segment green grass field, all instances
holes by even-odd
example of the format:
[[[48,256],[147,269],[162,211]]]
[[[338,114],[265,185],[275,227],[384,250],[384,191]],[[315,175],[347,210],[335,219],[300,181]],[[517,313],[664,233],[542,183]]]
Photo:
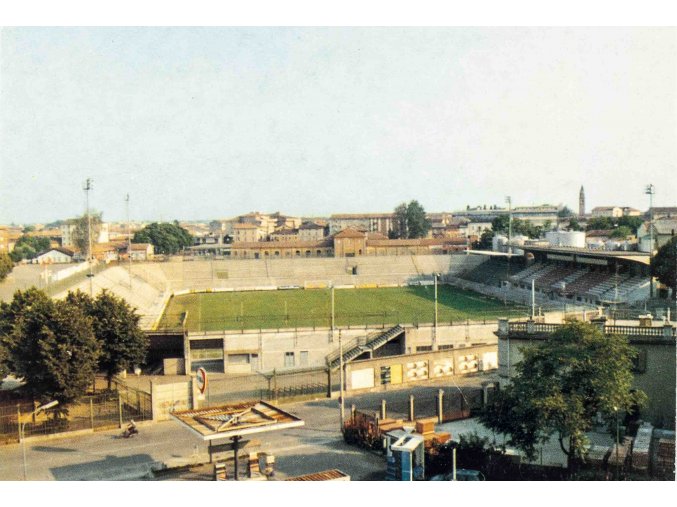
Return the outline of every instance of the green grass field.
[[[297,289],[291,290],[208,293],[199,293],[176,296],[171,299],[158,328],[179,329],[182,316],[188,311],[186,326],[189,331],[210,331],[232,329],[269,329],[303,327],[329,327],[331,322],[331,295],[328,289]],[[359,289],[335,289],[335,322],[337,326],[418,323],[432,323],[434,319],[434,288],[430,286],[414,287]],[[438,324],[471,320],[492,320],[502,316],[509,317],[526,316],[527,309],[473,293],[441,284],[438,288]]]

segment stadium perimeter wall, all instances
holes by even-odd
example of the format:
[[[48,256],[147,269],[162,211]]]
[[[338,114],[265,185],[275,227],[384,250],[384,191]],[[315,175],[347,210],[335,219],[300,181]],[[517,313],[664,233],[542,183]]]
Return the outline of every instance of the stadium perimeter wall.
[[[318,329],[312,330],[257,330],[187,333],[184,348],[184,357],[181,365],[187,370],[194,370],[199,363],[195,350],[211,350],[210,358],[222,355],[220,364],[212,360],[211,365],[223,373],[241,374],[262,371],[282,370],[303,367],[317,367],[326,365],[326,356],[339,350],[338,330],[334,331],[333,339],[330,328]],[[433,335],[436,334],[436,346],[455,350],[476,345],[491,345],[496,351],[497,339],[495,334],[497,323],[493,322],[488,324],[476,323],[437,326],[436,333],[433,326],[425,326],[403,325],[405,330],[402,352],[408,354],[417,353],[433,346]],[[377,332],[384,331],[384,327],[341,328],[341,338],[344,346],[348,346],[351,341]],[[284,362],[287,354],[293,354],[294,366],[290,367]],[[250,355],[249,363],[233,362],[233,356],[237,356],[238,361],[242,361],[242,355]],[[305,363],[299,362],[302,357],[307,358]],[[212,347],[209,349],[197,349],[202,346]],[[184,373],[177,371],[171,373]]]

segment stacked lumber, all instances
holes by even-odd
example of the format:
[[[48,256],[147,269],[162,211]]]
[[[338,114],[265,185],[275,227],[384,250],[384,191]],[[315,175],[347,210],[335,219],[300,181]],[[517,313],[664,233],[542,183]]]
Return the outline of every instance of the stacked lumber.
[[[647,422],[641,424],[633,441],[632,452],[632,467],[634,471],[643,472],[648,472],[650,461],[650,448],[653,431],[653,426]]]
[[[675,432],[664,430],[654,430],[652,465],[653,474],[658,478],[665,479],[674,480],[675,476]]]
[[[378,427],[379,431],[382,435],[391,431],[398,430],[402,430],[404,427],[404,423],[403,419],[391,419],[387,418],[379,420]]]

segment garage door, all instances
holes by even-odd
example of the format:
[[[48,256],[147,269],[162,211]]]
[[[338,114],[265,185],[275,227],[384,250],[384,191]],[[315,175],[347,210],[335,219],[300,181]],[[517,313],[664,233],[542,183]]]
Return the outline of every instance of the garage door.
[[[374,372],[373,368],[366,368],[368,369],[355,370],[351,372],[351,389],[358,389],[369,388],[374,387]]]

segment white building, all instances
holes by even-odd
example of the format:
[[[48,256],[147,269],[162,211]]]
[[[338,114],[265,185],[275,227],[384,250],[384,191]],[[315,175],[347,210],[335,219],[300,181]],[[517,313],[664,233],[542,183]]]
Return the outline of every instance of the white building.
[[[65,248],[53,248],[39,255],[33,259],[33,263],[40,264],[56,264],[69,263],[73,262],[74,252]]]

